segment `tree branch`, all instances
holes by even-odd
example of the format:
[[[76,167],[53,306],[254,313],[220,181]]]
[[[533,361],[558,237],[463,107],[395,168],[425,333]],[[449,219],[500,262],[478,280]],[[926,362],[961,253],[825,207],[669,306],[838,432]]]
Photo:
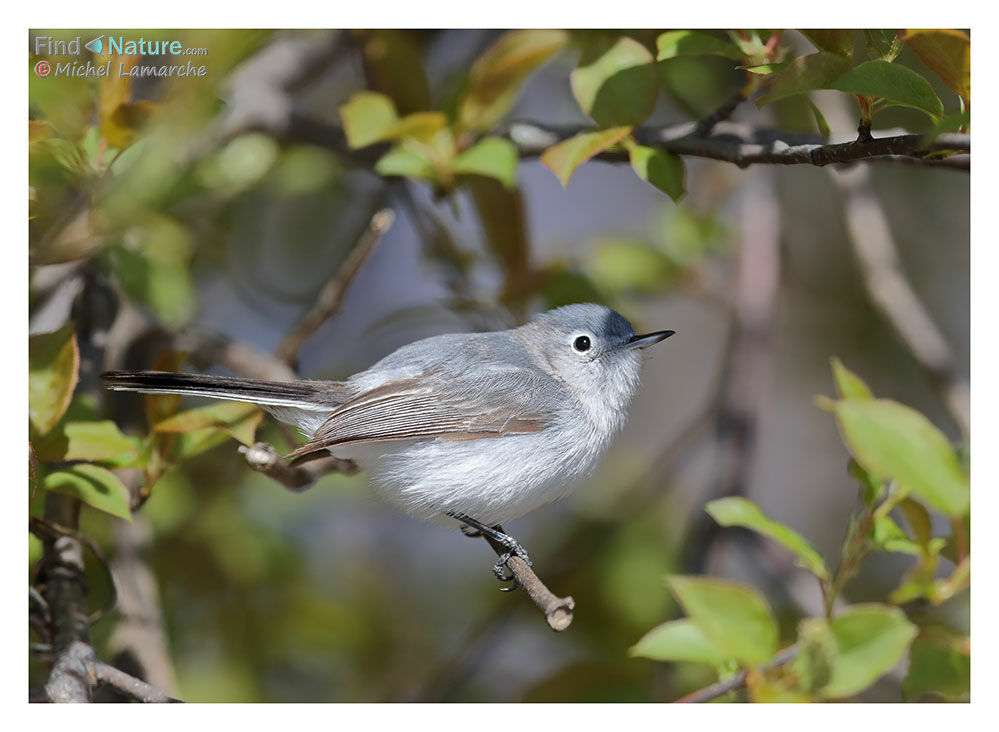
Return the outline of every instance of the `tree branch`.
[[[348,287],[363,263],[380,239],[392,225],[395,215],[391,209],[381,208],[372,215],[368,226],[352,250],[343,262],[336,273],[321,290],[313,307],[288,333],[282,340],[275,351],[276,358],[292,366],[297,362],[299,350],[307,339],[328,319],[339,311]]]
[[[721,697],[730,692],[746,686],[748,674],[747,670],[741,670],[730,678],[723,680],[677,699],[675,703],[705,703]],[[780,652],[769,662],[758,670],[767,671],[785,665],[790,662],[797,656],[798,650],[796,646],[790,646]]]
[[[93,675],[96,682],[101,682],[130,697],[145,703],[180,703],[178,699],[171,697],[147,683],[124,672],[108,664],[94,660],[92,664]]]
[[[83,546],[77,537],[52,532],[43,534],[43,555],[37,576],[41,591],[51,613],[52,633],[52,648],[56,659],[45,686],[46,695],[54,702],[90,702],[91,679],[87,663],[94,656],[89,644],[89,622],[86,605],[88,586],[84,573]],[[56,493],[46,495],[46,520],[73,529],[77,526],[80,507],[80,500]]]
[[[946,152],[970,153],[970,135],[953,133],[943,134],[931,139],[912,134],[891,135],[866,141],[855,140],[831,144],[826,143],[819,137],[751,127],[745,124],[721,121],[714,124],[711,135],[699,135],[697,121],[660,128],[638,128],[634,134],[640,144],[658,147],[678,155],[728,161],[745,168],[753,164],[797,165],[802,164],[821,166],[862,161],[906,159],[918,164],[931,165],[946,162],[926,158],[930,154]],[[593,129],[577,127],[552,127],[533,122],[513,121],[502,127],[501,132],[515,144],[521,157],[539,156],[552,145]],[[609,150],[600,153],[592,159],[621,162],[629,160],[626,151]],[[953,160],[947,167],[954,167]]]
[[[293,492],[301,492],[309,488],[314,482],[327,473],[338,472],[348,475],[352,475],[358,472],[359,468],[353,461],[339,458],[329,454],[294,462],[290,462],[281,457],[272,445],[262,442],[258,442],[249,447],[241,446],[238,449],[252,469],[262,473],[280,483]]]
[[[559,597],[552,593],[537,576],[529,565],[520,556],[512,556],[506,564],[519,584],[523,587],[537,607],[544,614],[549,625],[555,631],[563,631],[568,628],[572,621],[575,603],[572,597]],[[482,534],[484,538],[499,556],[503,556],[508,551],[506,547],[488,535]]]

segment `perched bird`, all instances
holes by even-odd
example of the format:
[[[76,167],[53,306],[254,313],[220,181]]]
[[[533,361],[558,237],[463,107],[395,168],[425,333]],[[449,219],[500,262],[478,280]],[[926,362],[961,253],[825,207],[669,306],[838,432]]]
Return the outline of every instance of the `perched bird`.
[[[462,530],[486,533],[507,549],[493,568],[496,576],[505,581],[504,566],[513,554],[531,562],[520,544],[500,526],[562,496],[594,469],[625,420],[640,378],[641,350],[674,334],[667,330],[637,336],[626,318],[601,304],[572,304],[543,313],[519,328],[495,332],[439,335],[406,345],[345,381],[274,382],[218,376],[150,371],[105,373],[101,376],[108,388],[151,393],[187,394],[256,403],[280,420],[298,427],[309,440],[286,456],[291,460],[323,451],[354,460],[369,473],[371,484],[384,499],[420,519],[460,523]]]

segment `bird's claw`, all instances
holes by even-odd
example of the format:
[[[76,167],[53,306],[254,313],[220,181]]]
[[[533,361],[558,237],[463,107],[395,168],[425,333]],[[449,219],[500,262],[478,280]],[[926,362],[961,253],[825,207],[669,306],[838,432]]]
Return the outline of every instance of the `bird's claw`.
[[[503,546],[505,551],[499,558],[492,570],[497,579],[502,583],[512,582],[511,586],[499,588],[508,593],[521,585],[519,581],[508,564],[509,560],[516,555],[529,566],[534,566],[526,551],[518,541],[504,532],[500,526],[490,527],[460,513],[448,513],[448,515],[462,523],[461,532],[467,536],[485,535]]]

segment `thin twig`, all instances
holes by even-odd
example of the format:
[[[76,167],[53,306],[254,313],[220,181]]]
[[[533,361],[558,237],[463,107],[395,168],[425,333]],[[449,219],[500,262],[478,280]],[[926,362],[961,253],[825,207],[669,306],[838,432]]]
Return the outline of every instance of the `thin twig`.
[[[98,661],[93,661],[93,669],[95,680],[108,685],[121,692],[139,701],[146,703],[179,703],[179,700],[168,695],[149,684],[124,672],[108,664]]]
[[[552,593],[538,577],[527,562],[518,556],[512,556],[506,564],[516,580],[527,592],[531,599],[539,609],[544,614],[549,625],[554,631],[563,631],[568,628],[572,621],[575,603],[572,597],[559,597]],[[488,535],[483,534],[483,538],[488,542],[498,556],[502,556],[509,551],[506,547]]]
[[[353,461],[340,458],[327,454],[321,454],[317,457],[292,463],[281,457],[272,445],[262,442],[258,442],[249,447],[241,446],[237,449],[244,457],[251,468],[266,475],[294,492],[301,492],[309,488],[316,480],[328,473],[337,472],[347,475],[352,475],[358,472],[359,468]]]
[[[721,697],[730,692],[746,686],[748,674],[747,670],[741,670],[732,677],[715,683],[677,699],[675,703],[705,703]],[[785,665],[790,662],[796,657],[798,650],[796,646],[791,646],[779,652],[770,662],[759,668],[759,671],[767,671]]]
[[[297,362],[299,350],[307,339],[327,320],[338,312],[350,283],[381,237],[386,233],[393,223],[395,216],[391,209],[383,208],[375,212],[368,226],[353,249],[344,261],[332,279],[324,286],[311,310],[290,331],[281,341],[275,352],[275,356],[283,362],[293,365]]]
[[[947,409],[964,436],[970,435],[970,385],[960,370],[951,348],[923,305],[902,269],[886,215],[871,183],[869,169],[857,168],[852,170],[831,172],[834,181],[843,193],[847,227],[851,244],[860,267],[864,285],[871,301],[900,337],[916,360],[938,390]]]

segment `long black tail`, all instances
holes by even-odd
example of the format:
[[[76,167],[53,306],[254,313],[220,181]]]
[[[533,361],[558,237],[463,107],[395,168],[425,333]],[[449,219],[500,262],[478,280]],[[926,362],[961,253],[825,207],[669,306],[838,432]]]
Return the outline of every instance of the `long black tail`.
[[[146,393],[191,394],[211,398],[250,402],[261,405],[314,409],[319,405],[336,403],[341,385],[335,382],[310,381],[276,382],[251,379],[198,374],[152,371],[113,371],[103,373],[101,377],[106,387],[113,390],[134,391]]]

